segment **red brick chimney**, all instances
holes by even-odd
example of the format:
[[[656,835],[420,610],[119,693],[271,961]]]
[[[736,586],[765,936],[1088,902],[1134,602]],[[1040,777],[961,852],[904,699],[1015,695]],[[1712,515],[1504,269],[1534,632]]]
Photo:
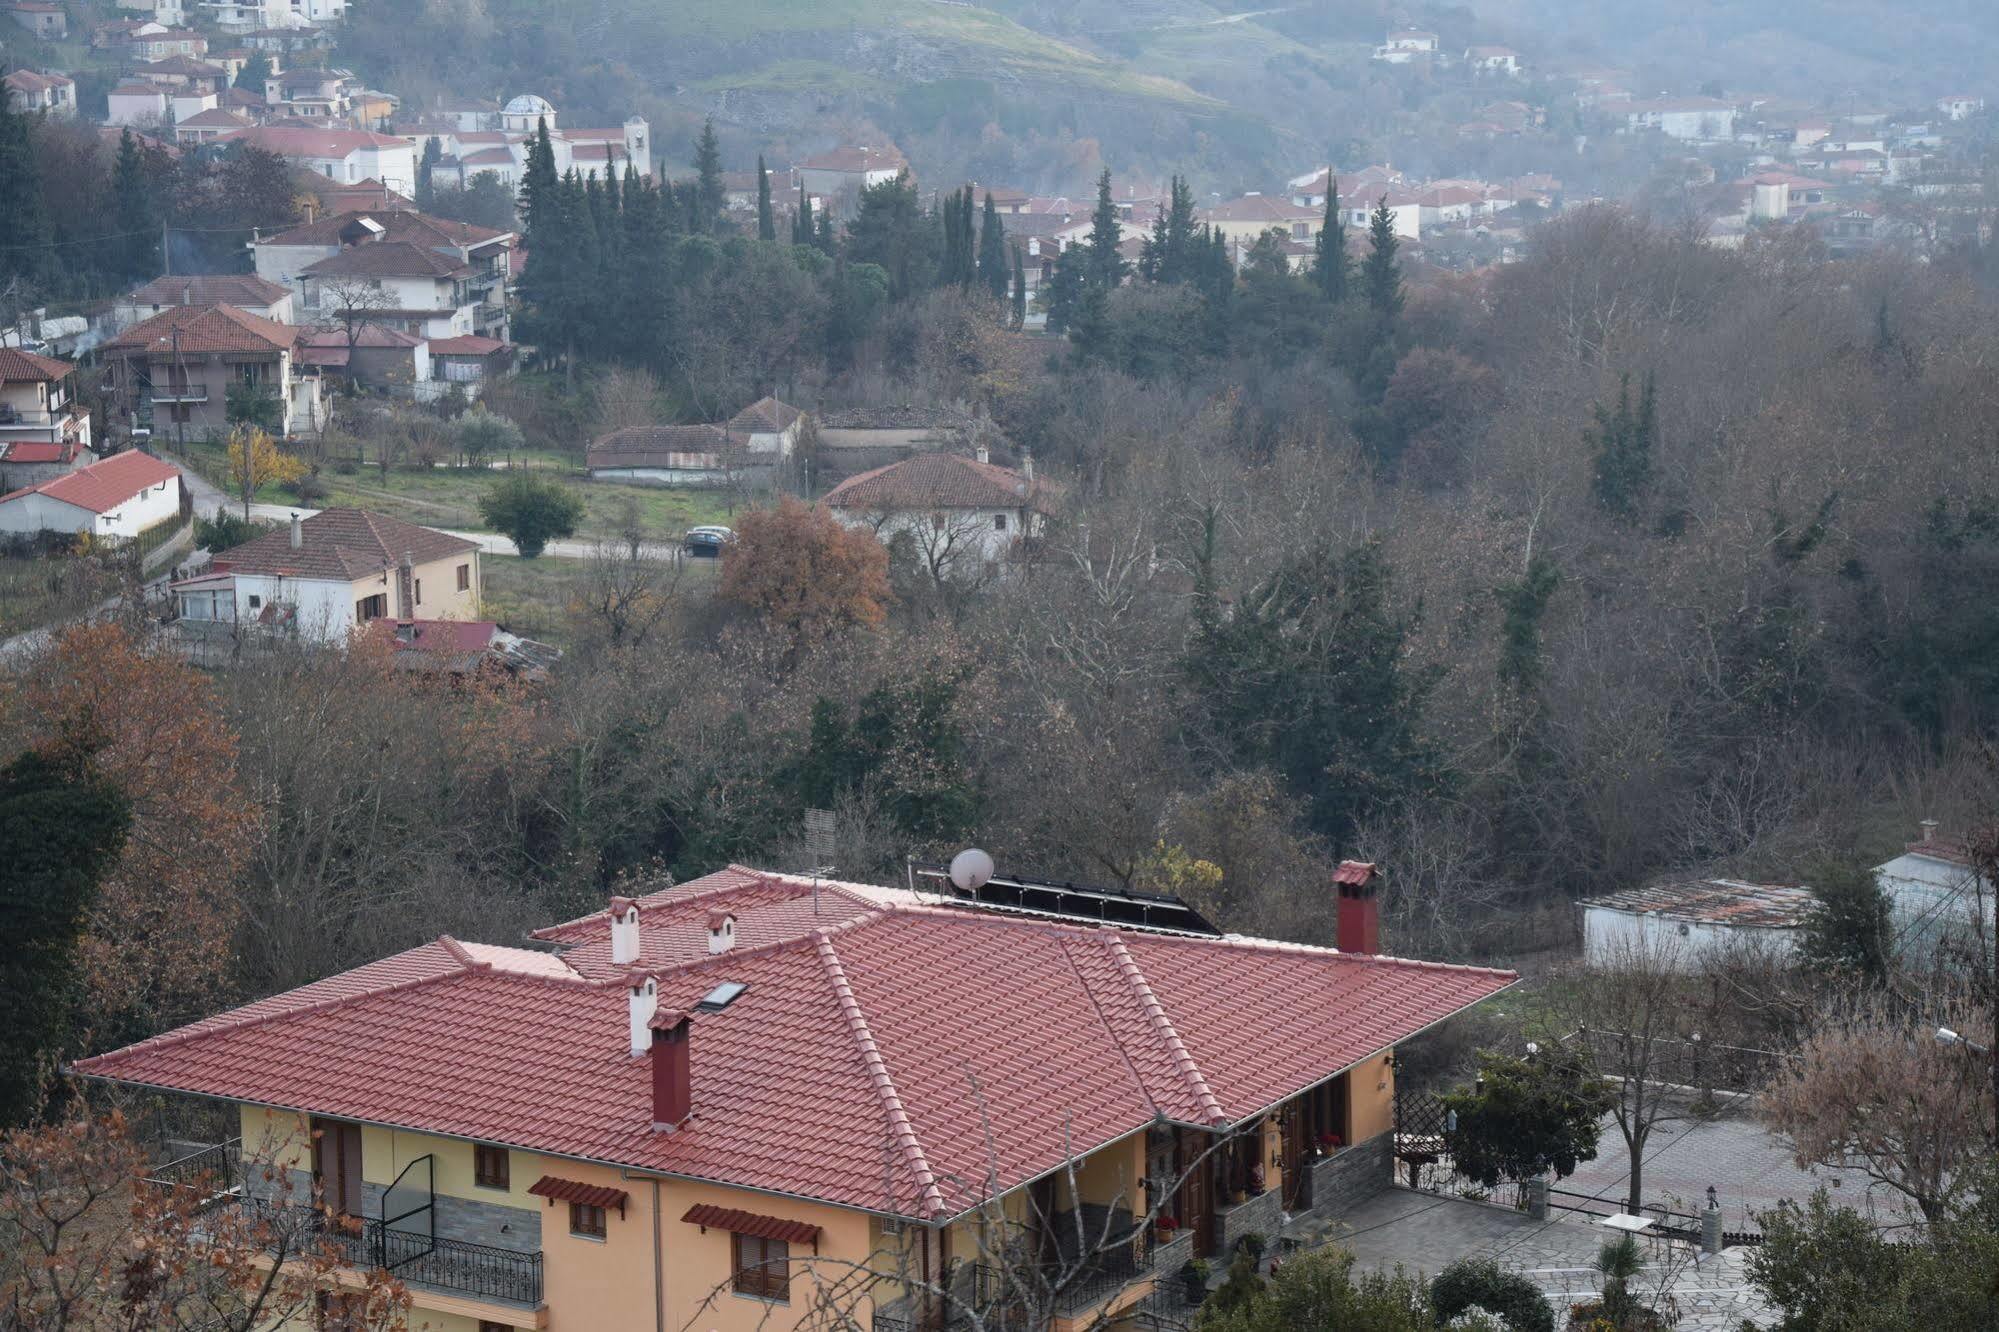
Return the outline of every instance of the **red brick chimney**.
[[[683,1010],[663,1009],[655,1013],[648,1025],[654,1034],[650,1052],[652,1079],[653,1127],[654,1131],[673,1131],[681,1127],[691,1114],[690,1015]]]
[[[1347,860],[1340,863],[1333,876],[1337,892],[1336,945],[1341,952],[1360,954],[1379,953],[1379,908],[1374,884],[1376,869],[1374,864]]]

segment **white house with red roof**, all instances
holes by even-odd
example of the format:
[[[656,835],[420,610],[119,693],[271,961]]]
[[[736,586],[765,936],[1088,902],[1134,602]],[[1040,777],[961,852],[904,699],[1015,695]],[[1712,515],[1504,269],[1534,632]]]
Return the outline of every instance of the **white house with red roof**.
[[[86,462],[92,442],[90,414],[74,398],[74,366],[68,362],[10,347],[0,347],[0,451],[0,464],[75,462],[80,452]]]
[[[583,176],[624,175],[628,167],[649,178],[653,170],[649,122],[635,114],[616,127],[564,127],[554,105],[536,94],[516,95],[495,116],[456,110],[444,118],[397,128],[419,153],[428,140],[437,140],[441,156],[431,172],[432,186],[464,188],[481,174],[492,174],[503,186],[518,187],[524,175],[528,150],[541,125],[546,125],[558,175],[573,169]]]
[[[841,145],[796,162],[794,168],[803,192],[815,198],[826,200],[837,216],[851,216],[857,207],[861,190],[895,179],[908,168],[908,161],[896,146],[888,145]]]
[[[1404,28],[1388,31],[1382,44],[1375,47],[1372,54],[1372,60],[1393,64],[1406,64],[1436,56],[1439,51],[1439,35],[1430,31]]]
[[[927,452],[850,477],[828,492],[821,501],[843,524],[872,531],[885,545],[907,540],[934,573],[964,556],[988,564],[1014,554],[1022,541],[1041,535],[1059,496],[1059,488],[1045,477],[1037,478],[1031,457],[1024,457],[1019,471],[993,464],[983,447],[971,457],[945,451]]]
[[[32,113],[41,112],[53,118],[68,119],[76,114],[76,97],[74,80],[62,73],[16,69],[7,73],[0,81],[12,96],[11,109]]]
[[[256,238],[252,246],[257,276],[300,292],[302,307],[329,319],[365,298],[365,317],[384,326],[439,339],[474,335],[507,342],[509,330],[505,291],[516,234],[422,214],[411,208],[364,209],[323,217],[273,236]]]
[[[1380,956],[1374,866],[1348,862],[1329,870],[1324,893],[1338,948],[1224,935],[1171,899],[1059,887],[920,891],[731,867],[537,932],[533,948],[471,943],[448,937],[76,1064],[75,1073],[151,1094],[185,1094],[235,1106],[244,1193],[266,1208],[309,1198],[345,1218],[367,1263],[393,1238],[417,1322],[649,1332],[656,1328],[789,1329],[823,1326],[944,1327],[1020,1298],[1000,1276],[1064,1281],[1058,1328],[1107,1327],[1195,1257],[1228,1256],[1247,1235],[1274,1237],[1290,1215],[1336,1216],[1390,1184],[1396,1046],[1513,985],[1515,973]]]
[[[183,490],[180,470],[161,460],[137,450],[122,453],[0,497],[0,533],[27,535],[45,532],[73,533],[113,541],[128,540],[182,512]]]
[[[220,136],[215,143],[248,143],[337,182],[352,183],[375,178],[396,191],[414,193],[416,176],[416,150],[407,139],[365,130],[282,125],[256,126]]]

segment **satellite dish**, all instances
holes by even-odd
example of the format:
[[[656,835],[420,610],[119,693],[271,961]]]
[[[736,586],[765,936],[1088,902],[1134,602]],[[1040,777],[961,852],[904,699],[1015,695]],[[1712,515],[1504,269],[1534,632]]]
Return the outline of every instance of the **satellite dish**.
[[[995,871],[995,863],[989,854],[976,847],[959,852],[952,860],[949,869],[949,876],[953,884],[961,891],[972,892],[985,885],[992,877]]]

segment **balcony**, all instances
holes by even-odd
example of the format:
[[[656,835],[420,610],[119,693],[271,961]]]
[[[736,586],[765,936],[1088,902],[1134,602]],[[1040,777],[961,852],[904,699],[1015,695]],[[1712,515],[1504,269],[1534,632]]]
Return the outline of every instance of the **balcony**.
[[[209,387],[204,384],[163,385],[155,384],[147,391],[153,404],[203,404],[209,402]]]
[[[444,1238],[386,1225],[378,1217],[330,1217],[318,1208],[280,1205],[251,1198],[244,1204],[278,1225],[294,1229],[301,1224],[328,1242],[345,1266],[360,1269],[382,1268],[406,1284],[527,1308],[539,1306],[542,1296],[543,1254],[539,1251],[517,1251]]]

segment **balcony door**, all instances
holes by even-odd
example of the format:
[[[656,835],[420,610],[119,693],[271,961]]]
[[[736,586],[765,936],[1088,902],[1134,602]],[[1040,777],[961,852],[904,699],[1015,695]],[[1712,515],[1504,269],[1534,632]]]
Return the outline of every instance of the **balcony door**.
[[[1179,1168],[1182,1178],[1178,1192],[1177,1207],[1182,1225],[1193,1228],[1195,1255],[1204,1257],[1213,1254],[1215,1235],[1214,1194],[1215,1138],[1200,1130],[1181,1128],[1179,1144]]]
[[[365,1200],[362,1178],[362,1138],[360,1125],[351,1122],[314,1118],[313,1123],[313,1176],[319,1196],[329,1211],[342,1216],[363,1217]]]

